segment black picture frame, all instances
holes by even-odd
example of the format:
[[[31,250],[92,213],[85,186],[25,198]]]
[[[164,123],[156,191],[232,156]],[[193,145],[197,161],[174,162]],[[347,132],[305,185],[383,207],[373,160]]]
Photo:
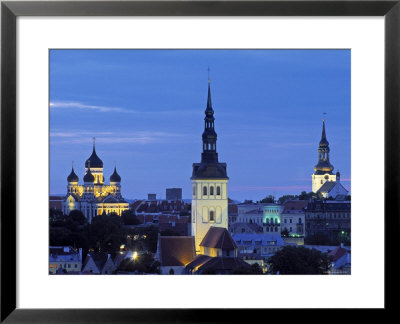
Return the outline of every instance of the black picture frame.
[[[342,1],[336,0],[292,1],[261,0],[255,1],[180,1],[1,1],[1,201],[1,266],[1,322],[10,323],[84,323],[173,322],[224,322],[239,315],[243,310],[218,309],[212,312],[203,310],[173,309],[92,309],[16,309],[16,276],[16,164],[17,160],[16,153],[16,20],[18,16],[384,16],[385,22],[385,194],[385,311],[395,310],[395,290],[399,283],[395,262],[398,252],[394,246],[399,235],[400,178],[399,167],[400,146],[399,141],[400,115],[399,111],[400,95],[400,0]],[[265,317],[265,310],[252,310],[251,318]],[[366,271],[373,273],[373,269],[367,269],[373,262],[372,258],[366,265]]]

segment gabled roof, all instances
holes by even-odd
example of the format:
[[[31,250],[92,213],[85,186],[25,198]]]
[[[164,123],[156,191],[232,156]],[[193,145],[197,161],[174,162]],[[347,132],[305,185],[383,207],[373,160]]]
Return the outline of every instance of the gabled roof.
[[[327,181],[321,186],[317,192],[317,193],[321,193],[326,192],[328,193],[332,191],[336,186],[340,186],[347,192],[348,192],[340,182],[332,181]]]
[[[230,257],[213,257],[205,263],[198,268],[198,271],[202,272],[203,271],[210,268],[214,269],[218,272],[223,271],[231,271],[236,268],[239,267],[243,267],[250,268],[250,265],[241,259],[240,258]]]
[[[308,201],[304,200],[291,200],[293,201],[288,201],[283,204],[283,213],[304,213],[304,210],[308,203]]]
[[[160,236],[159,241],[160,239],[159,249],[160,247],[160,260],[161,266],[184,266],[189,263],[194,259],[195,255],[195,248],[194,237],[190,236]]]
[[[111,255],[101,252],[97,253],[91,252],[92,253],[88,254],[84,262],[82,269],[85,267],[89,260],[90,257],[94,262],[96,266],[100,272],[102,271],[104,266],[109,258],[111,259]]]
[[[335,262],[348,253],[350,253],[349,251],[344,248],[340,246],[336,248],[335,249],[328,253],[328,255],[332,257],[334,262]]]
[[[200,244],[200,246],[211,248],[216,248],[226,250],[238,249],[234,241],[229,233],[226,228],[218,227],[210,227],[210,228]]]
[[[200,254],[195,257],[193,261],[186,265],[187,268],[192,270],[198,268],[196,267],[200,267],[212,259],[212,257],[206,255],[202,255]]]
[[[319,189],[317,192],[329,192],[336,186],[337,182],[333,181],[326,181]]]

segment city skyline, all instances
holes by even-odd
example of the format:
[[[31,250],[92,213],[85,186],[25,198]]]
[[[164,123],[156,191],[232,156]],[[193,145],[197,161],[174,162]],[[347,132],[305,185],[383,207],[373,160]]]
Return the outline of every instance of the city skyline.
[[[190,199],[190,180],[192,164],[199,162],[202,150],[201,137],[207,97],[207,67],[211,66],[211,92],[216,121],[215,128],[218,135],[217,150],[220,162],[226,162],[229,179],[228,193],[231,199],[241,200],[248,199],[259,200],[268,195],[298,194],[302,191],[311,191],[311,175],[318,156],[317,150],[322,128],[322,118],[326,112],[326,130],[331,149],[331,161],[336,171],[340,170],[344,186],[351,191],[350,154],[350,50],[51,50],[50,55],[50,194],[61,194],[65,192],[72,161],[81,183],[84,173],[84,163],[92,151],[92,138],[96,136],[96,151],[104,163],[104,175],[107,182],[114,169],[114,160],[122,180],[122,194],[129,199],[145,199],[148,193],[156,193],[158,198],[165,198],[165,189],[175,187],[183,188],[183,198]]]

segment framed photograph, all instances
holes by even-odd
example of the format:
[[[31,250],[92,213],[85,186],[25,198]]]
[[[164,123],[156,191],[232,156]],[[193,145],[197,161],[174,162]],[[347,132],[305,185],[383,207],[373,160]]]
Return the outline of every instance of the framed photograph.
[[[400,4],[396,1],[263,1],[88,1],[3,1],[1,7],[1,101],[1,322],[74,322],[211,321],[204,311],[213,309],[214,321],[225,321],[239,310],[256,309],[261,317],[266,309],[393,309],[394,300],[389,297],[398,280],[393,271],[394,239],[398,234],[398,181],[399,27]],[[224,298],[211,298],[210,291],[223,292]]]

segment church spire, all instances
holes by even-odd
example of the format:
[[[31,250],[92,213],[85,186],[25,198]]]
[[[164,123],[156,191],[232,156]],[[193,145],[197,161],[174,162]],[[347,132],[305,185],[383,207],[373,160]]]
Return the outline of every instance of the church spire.
[[[318,154],[318,163],[314,168],[316,174],[322,174],[327,173],[331,174],[334,168],[330,163],[329,154],[330,152],[329,143],[326,137],[325,123],[325,119],[323,119],[322,130],[321,139],[319,143]]]
[[[329,142],[327,140],[326,136],[325,123],[325,119],[323,119],[322,132],[320,143],[320,147],[323,146],[329,146]]]
[[[207,104],[205,112],[204,125],[204,131],[202,137],[203,141],[203,145],[202,162],[218,162],[218,156],[216,152],[216,145],[217,135],[214,128],[214,122],[215,120],[214,115],[214,111],[212,107],[211,97],[210,80],[209,78],[208,83],[208,91]]]

